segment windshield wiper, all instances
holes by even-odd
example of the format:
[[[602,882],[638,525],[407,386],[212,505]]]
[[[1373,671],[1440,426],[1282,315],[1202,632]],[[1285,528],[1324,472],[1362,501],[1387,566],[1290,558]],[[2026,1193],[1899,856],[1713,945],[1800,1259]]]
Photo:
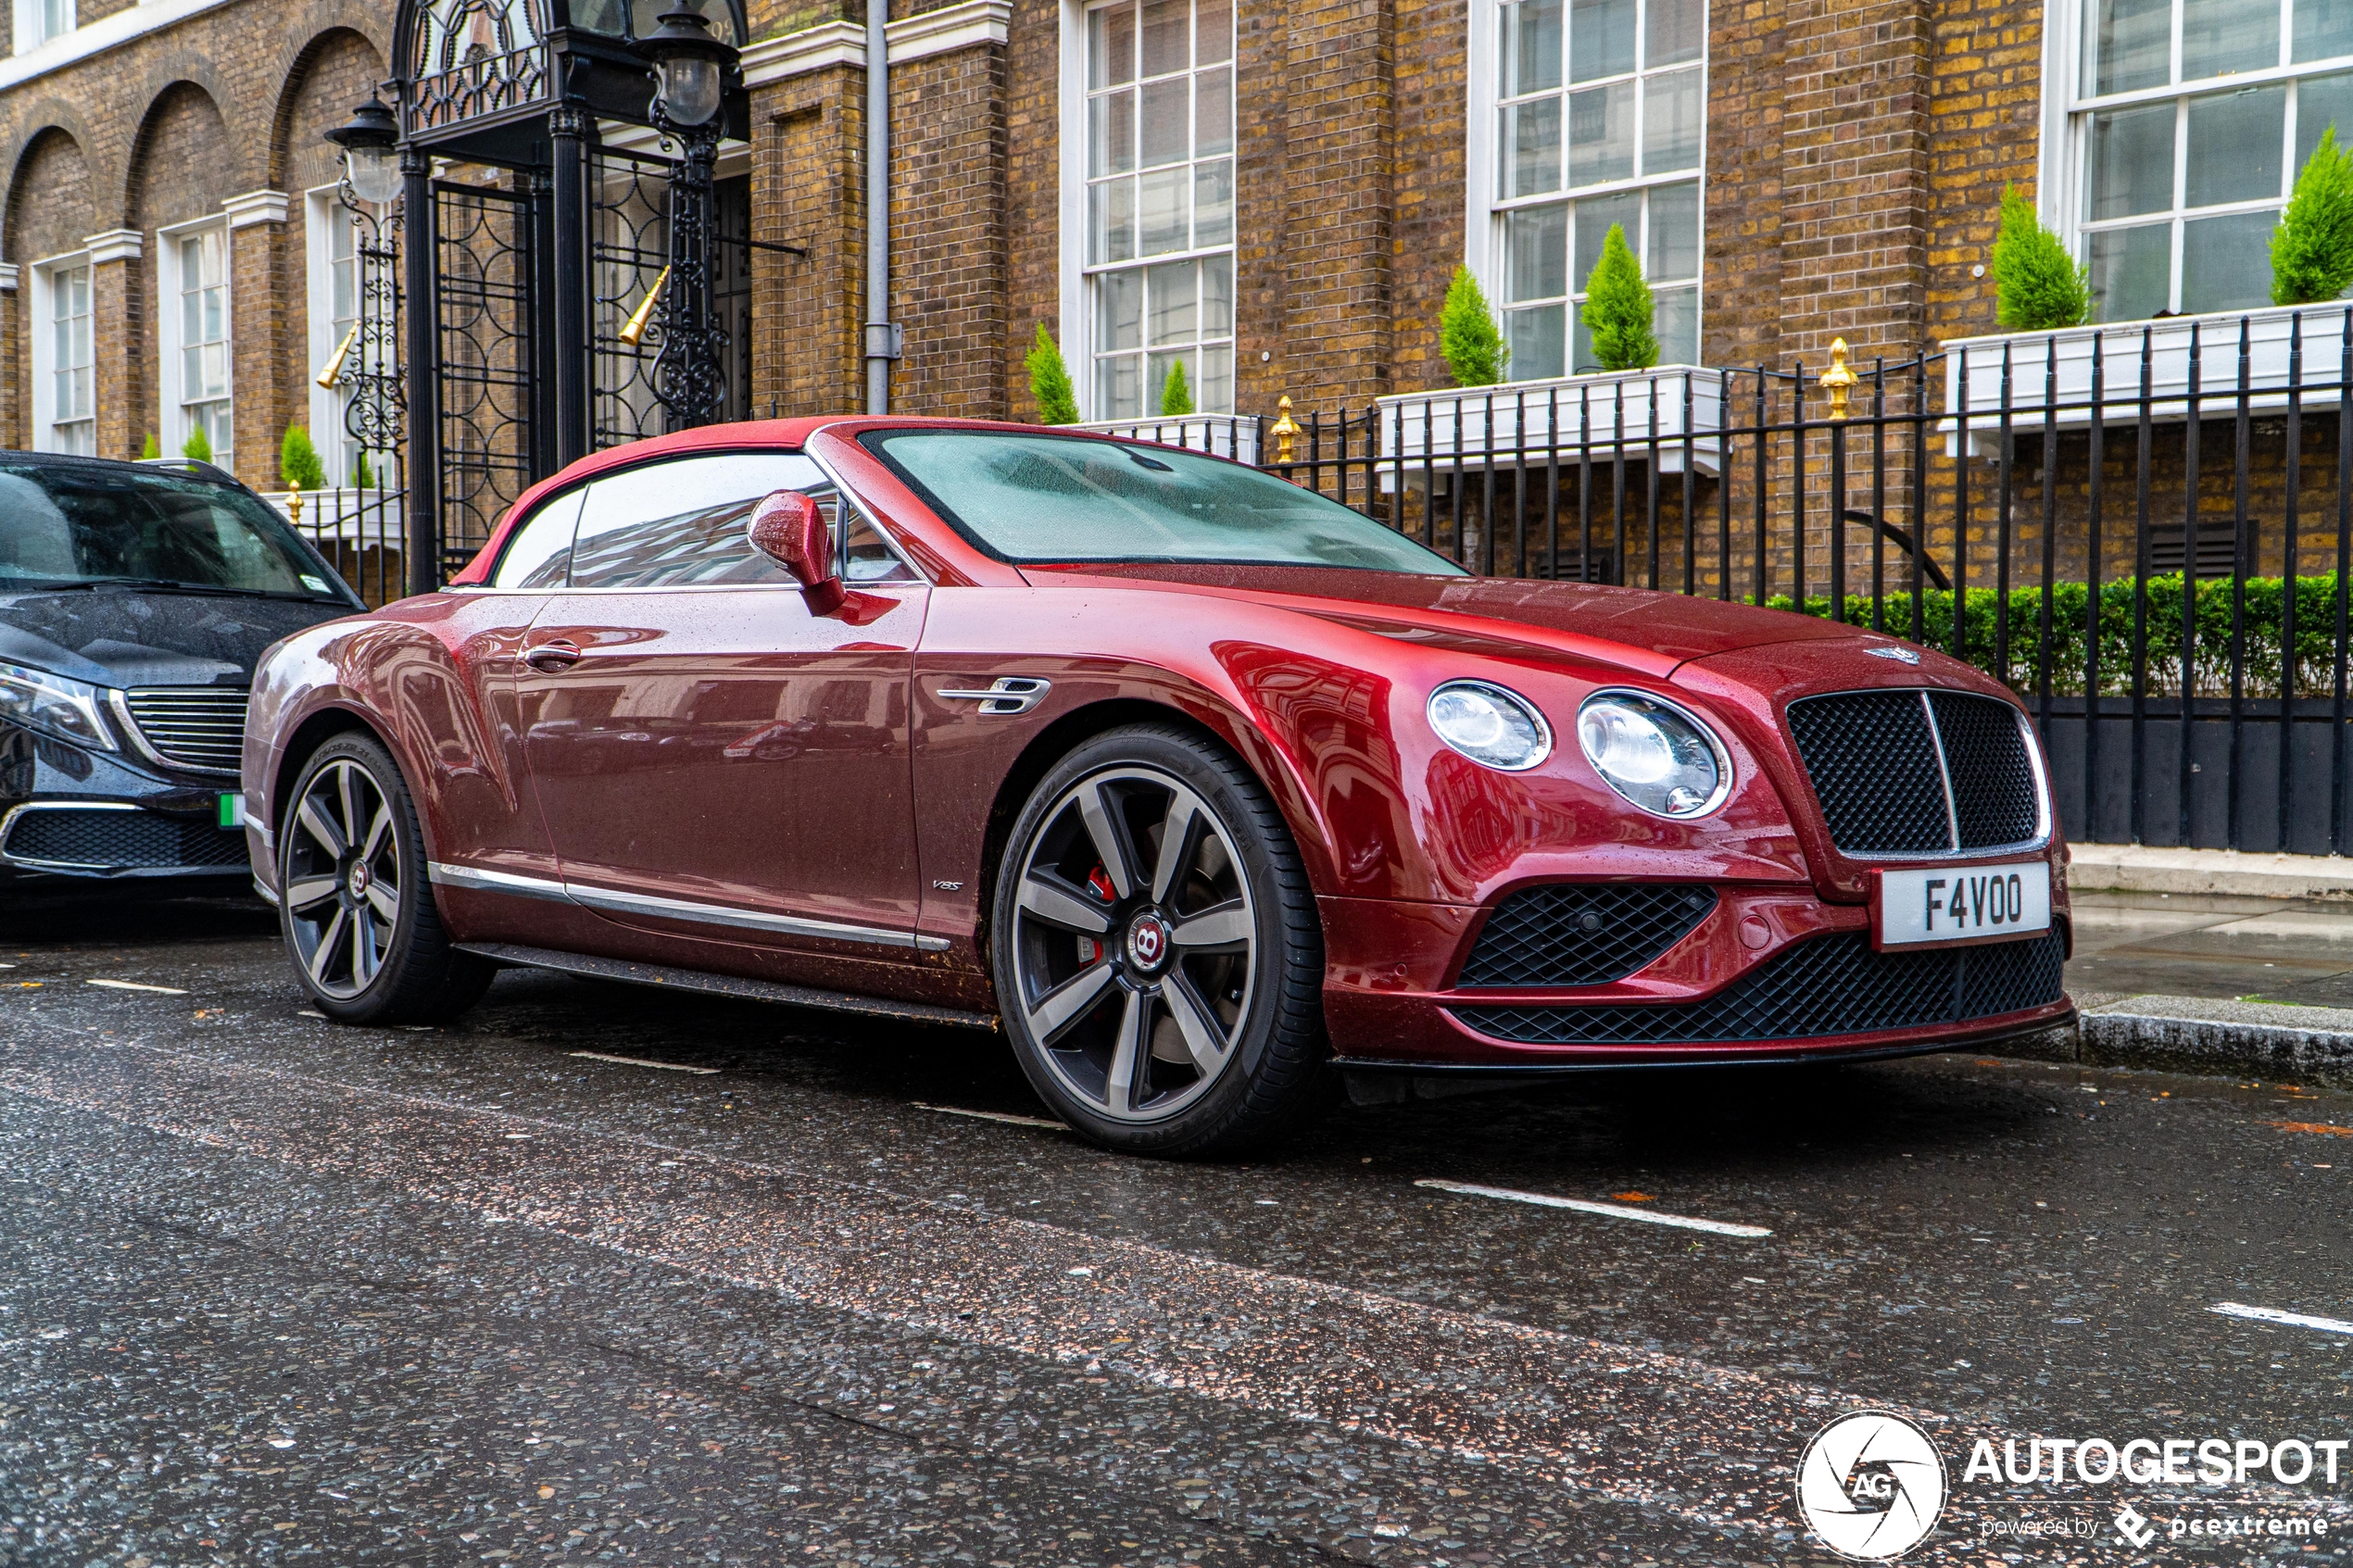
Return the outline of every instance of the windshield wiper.
[[[262,591],[160,578],[121,577],[90,579],[71,585],[94,589],[109,588],[211,596],[248,596]]]

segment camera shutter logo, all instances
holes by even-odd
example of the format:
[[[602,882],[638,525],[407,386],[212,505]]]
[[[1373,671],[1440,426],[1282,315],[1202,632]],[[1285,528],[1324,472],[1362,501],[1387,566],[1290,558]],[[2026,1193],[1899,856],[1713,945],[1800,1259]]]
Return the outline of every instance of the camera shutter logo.
[[[1947,1496],[1947,1479],[1943,1458],[1925,1432],[1907,1419],[1887,1412],[1866,1410],[1843,1416],[1824,1426],[1807,1444],[1799,1461],[1795,1491],[1800,1515],[1827,1547],[1848,1559],[1877,1562],[1895,1559],[1921,1542],[1933,1530]]]

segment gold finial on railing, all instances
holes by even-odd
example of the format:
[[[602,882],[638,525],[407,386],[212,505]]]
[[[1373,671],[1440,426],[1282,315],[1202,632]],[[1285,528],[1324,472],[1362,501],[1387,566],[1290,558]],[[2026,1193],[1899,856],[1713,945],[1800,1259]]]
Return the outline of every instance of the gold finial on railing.
[[[315,379],[317,386],[331,391],[337,387],[342,378],[343,368],[351,350],[355,345],[359,324],[355,321],[338,346]]]
[[[621,342],[633,349],[639,346],[661,295],[672,268],[666,264],[658,275],[648,294],[629,318],[618,335]]]
[[[1845,420],[1849,416],[1849,391],[1858,381],[1857,375],[1846,363],[1849,348],[1842,336],[1834,340],[1831,347],[1831,365],[1818,376],[1818,383],[1828,391],[1831,402],[1828,417],[1834,420]]]
[[[1278,400],[1278,417],[1272,433],[1276,438],[1277,447],[1276,461],[1278,465],[1291,465],[1294,461],[1294,442],[1302,428],[1292,417],[1292,402],[1287,394]]]
[[[292,492],[289,502],[290,522],[298,529],[300,525],[303,507],[304,494],[301,490],[297,489]]]

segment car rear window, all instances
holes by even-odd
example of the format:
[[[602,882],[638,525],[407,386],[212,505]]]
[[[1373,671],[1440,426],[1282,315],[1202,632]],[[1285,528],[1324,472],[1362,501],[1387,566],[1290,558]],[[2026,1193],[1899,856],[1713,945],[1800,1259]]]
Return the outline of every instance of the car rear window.
[[[1460,576],[1462,569],[1365,515],[1281,479],[1236,463],[1169,448],[1063,436],[967,430],[912,430],[873,433],[862,440],[975,546],[1013,563],[1161,562],[1305,565]]]

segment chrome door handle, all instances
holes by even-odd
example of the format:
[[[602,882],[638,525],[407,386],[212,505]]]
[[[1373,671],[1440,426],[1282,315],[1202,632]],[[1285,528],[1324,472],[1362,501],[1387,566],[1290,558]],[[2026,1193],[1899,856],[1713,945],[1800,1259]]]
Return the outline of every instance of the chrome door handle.
[[[979,701],[978,712],[984,716],[1013,716],[1029,712],[1040,704],[1051,691],[1051,682],[1043,678],[1009,676],[997,678],[988,689],[942,689],[937,694],[941,699]]]
[[[583,656],[583,651],[577,645],[566,640],[558,640],[536,646],[524,652],[524,662],[537,671],[550,674],[561,672],[578,662]]]

